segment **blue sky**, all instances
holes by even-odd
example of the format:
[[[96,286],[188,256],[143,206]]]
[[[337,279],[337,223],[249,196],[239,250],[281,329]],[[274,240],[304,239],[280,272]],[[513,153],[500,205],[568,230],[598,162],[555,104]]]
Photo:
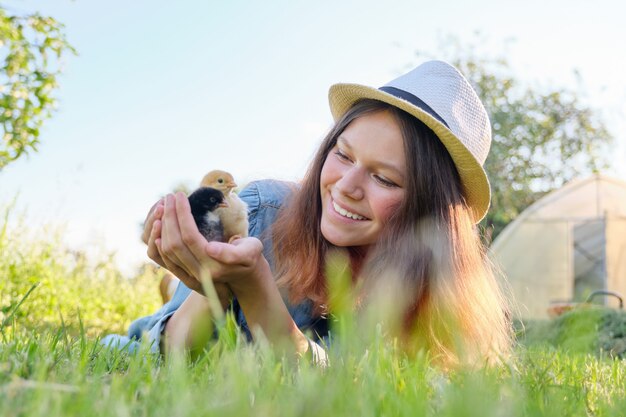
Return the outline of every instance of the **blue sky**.
[[[14,12],[40,11],[64,22],[69,40],[80,54],[65,60],[65,72],[60,81],[59,110],[43,129],[39,151],[8,166],[0,175],[0,207],[18,195],[16,210],[35,228],[44,224],[63,225],[63,237],[70,246],[93,252],[114,251],[125,272],[146,259],[138,228],[152,202],[181,182],[194,186],[208,169],[221,168],[231,171],[240,183],[267,177],[300,179],[316,146],[331,122],[326,93],[334,82],[355,82],[380,86],[420,60],[414,56],[417,49],[436,56],[440,38],[449,35],[471,40],[477,30],[490,42],[482,50],[499,53],[508,38],[507,57],[520,80],[541,87],[569,87],[581,91],[583,99],[601,112],[617,139],[612,174],[625,179],[626,142],[626,54],[619,45],[626,36],[626,8],[621,1],[441,1],[269,1],[261,2],[192,0],[175,2],[156,0],[61,1],[2,1],[3,6]],[[582,85],[577,84],[574,69],[580,73]]]

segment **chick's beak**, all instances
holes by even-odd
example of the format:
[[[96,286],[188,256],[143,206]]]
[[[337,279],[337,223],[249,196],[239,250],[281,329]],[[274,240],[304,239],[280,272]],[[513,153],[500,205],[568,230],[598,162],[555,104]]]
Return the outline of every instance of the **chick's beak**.
[[[218,207],[223,208],[228,208],[229,206],[227,202],[225,201],[221,202],[218,206]]]

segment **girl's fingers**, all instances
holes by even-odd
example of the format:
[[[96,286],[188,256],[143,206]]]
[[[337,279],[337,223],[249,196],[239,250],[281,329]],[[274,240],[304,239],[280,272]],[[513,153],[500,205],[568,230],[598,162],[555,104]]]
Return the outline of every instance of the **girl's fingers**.
[[[202,260],[205,256],[205,249],[207,242],[203,235],[199,231],[191,212],[191,208],[188,199],[183,192],[177,192],[174,197],[174,201],[176,209],[177,222],[180,231],[181,239],[184,244],[194,256],[197,259]]]
[[[200,293],[203,293],[202,284],[192,276],[188,274],[189,273],[174,262],[172,262],[168,257],[164,256],[162,258],[164,261],[164,267],[166,268],[182,281],[189,288]],[[162,243],[161,239],[156,239],[155,244],[159,252],[162,253],[162,249],[161,247]]]
[[[259,239],[251,237],[238,239],[231,244],[227,244],[218,242],[212,242],[206,245],[205,253],[212,258],[223,264],[229,265],[252,266],[263,250],[263,245]]]
[[[161,256],[168,259],[169,262],[177,264],[179,268],[183,269],[190,275],[195,275],[199,270],[200,263],[189,249],[183,240],[181,235],[176,212],[175,201],[173,194],[166,197],[162,226],[161,252]]]
[[[164,202],[162,198],[158,201],[152,206],[144,222],[144,227],[143,232],[141,238],[144,243],[148,244],[149,239],[153,226],[154,220],[160,220],[163,213],[163,206]]]
[[[167,203],[170,199],[170,195],[167,195],[164,200],[164,211],[162,216],[160,241],[158,248],[160,255],[165,261],[166,257],[169,263],[176,259],[174,253],[177,244],[174,239],[177,233],[177,224],[171,220],[175,217],[171,203]]]
[[[147,256],[161,266],[166,267],[160,253],[155,243],[157,239],[160,240],[161,232],[161,220],[156,220],[153,224],[152,230],[149,236],[147,243]]]

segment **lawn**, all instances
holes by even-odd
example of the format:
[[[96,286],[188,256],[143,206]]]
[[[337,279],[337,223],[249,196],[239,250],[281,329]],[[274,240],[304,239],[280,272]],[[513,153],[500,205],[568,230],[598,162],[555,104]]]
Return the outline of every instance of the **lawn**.
[[[165,360],[144,350],[132,355],[104,349],[98,343],[99,337],[111,332],[123,332],[132,319],[147,314],[159,306],[157,287],[160,272],[148,266],[131,278],[123,277],[108,257],[96,264],[88,262],[83,255],[64,248],[55,230],[34,234],[25,228],[6,230],[6,218],[0,227],[0,416],[198,416],[292,415],[337,416],[421,415],[430,416],[609,416],[626,414],[626,371],[619,345],[626,334],[626,320],[621,312],[599,309],[580,309],[551,322],[531,323],[519,328],[514,354],[501,366],[443,373],[430,365],[427,356],[408,357],[378,329],[365,337],[351,324],[350,317],[338,317],[337,339],[329,351],[330,367],[320,368],[303,359],[298,361],[278,355],[262,343],[244,344],[230,319],[217,323],[219,338],[194,360],[174,357]]]

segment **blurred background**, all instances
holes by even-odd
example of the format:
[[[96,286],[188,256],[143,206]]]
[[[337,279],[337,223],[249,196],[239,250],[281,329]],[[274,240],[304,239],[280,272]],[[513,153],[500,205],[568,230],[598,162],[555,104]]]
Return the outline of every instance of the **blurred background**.
[[[332,122],[327,103],[328,86],[339,81],[379,86],[428,58],[444,59],[458,65],[476,87],[490,113],[494,129],[494,144],[486,166],[494,189],[492,209],[481,230],[488,244],[528,206],[569,181],[599,173],[620,180],[626,179],[626,74],[626,56],[618,45],[626,36],[624,2],[567,0],[513,2],[489,0],[428,2],[424,1],[341,1],[293,2],[195,1],[171,2],[151,0],[93,2],[54,0],[43,1],[0,1],[3,21],[0,31],[0,85],[3,138],[0,150],[0,207],[11,207],[7,230],[26,224],[29,230],[45,233],[49,225],[62,228],[62,242],[87,257],[109,256],[129,276],[148,259],[139,238],[140,226],[150,206],[162,195],[178,187],[194,188],[208,170],[219,168],[232,172],[240,185],[259,178],[300,179],[313,153]],[[6,64],[20,47],[33,55],[23,59],[22,73]],[[24,27],[24,41],[19,41],[14,27]]]

